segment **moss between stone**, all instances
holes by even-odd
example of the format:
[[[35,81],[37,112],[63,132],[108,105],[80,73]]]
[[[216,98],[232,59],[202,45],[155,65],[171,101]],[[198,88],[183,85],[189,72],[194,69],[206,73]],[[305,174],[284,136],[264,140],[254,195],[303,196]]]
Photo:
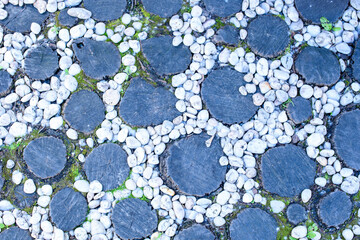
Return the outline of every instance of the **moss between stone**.
[[[290,234],[291,236],[291,231],[293,228],[290,224],[286,222],[286,218],[284,217],[278,217],[277,219],[279,220],[281,224],[279,226],[279,230],[277,234],[277,240],[284,240],[289,239]]]
[[[141,4],[136,5],[136,9],[140,9],[140,12],[137,12],[143,16],[140,20],[142,22],[143,26],[148,28],[146,32],[148,33],[148,38],[151,38],[160,35],[169,35],[170,31],[168,27],[167,27],[169,20],[170,19],[162,18],[157,15],[147,12]]]
[[[180,12],[181,15],[185,13],[190,13],[192,9],[192,7],[191,7],[189,2],[187,1],[183,1],[183,4],[181,9]]]
[[[106,24],[106,28],[108,29],[112,29],[113,30],[118,26],[122,24],[123,24],[121,20],[121,18],[119,18],[119,19],[111,21]]]
[[[105,191],[108,192],[115,193],[117,191],[122,191],[126,189],[125,183],[127,183],[125,182],[131,178],[132,171],[131,169],[128,176],[121,185],[116,188],[115,188],[111,190]],[[121,198],[118,202],[125,199],[134,199],[136,198],[131,192],[128,197]],[[138,198],[138,199],[148,202],[150,202],[150,199],[149,199],[143,195],[142,197]],[[141,188],[142,190],[144,189],[142,188]]]
[[[128,176],[122,184],[118,187],[114,189],[106,191],[109,192],[113,193],[117,191],[121,191],[126,189],[125,182],[131,178],[132,171],[131,169]]]
[[[225,24],[222,18],[218,17],[215,19],[215,23],[216,22],[213,26],[213,29],[214,27],[216,31],[225,26]]]
[[[285,16],[280,14],[276,15],[273,16],[278,17],[282,19],[283,20],[285,20]]]
[[[96,90],[96,83],[99,81],[88,77],[87,77],[83,71],[82,69],[81,72],[74,76],[78,83],[78,87],[75,92],[85,89],[90,90]]]
[[[53,190],[53,194],[66,187],[74,188],[73,187],[73,183],[75,182],[76,178],[82,175],[83,171],[81,165],[78,161],[74,161],[68,169],[67,172],[63,173],[63,176],[62,176],[60,181],[56,182],[55,181],[52,185]]]

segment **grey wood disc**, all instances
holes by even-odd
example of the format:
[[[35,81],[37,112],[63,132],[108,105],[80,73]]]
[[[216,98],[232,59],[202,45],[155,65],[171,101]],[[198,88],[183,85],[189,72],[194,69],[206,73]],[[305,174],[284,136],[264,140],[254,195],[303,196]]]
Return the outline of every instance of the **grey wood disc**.
[[[66,8],[62,10],[61,10],[58,16],[58,20],[61,25],[69,27],[72,27],[77,24],[79,18],[73,17],[67,14],[67,12],[69,9],[70,8]]]
[[[321,85],[331,85],[337,82],[340,77],[340,65],[338,60],[334,53],[329,50],[324,48],[310,47],[305,47],[300,53],[297,57],[295,61],[295,70],[304,78],[306,83]]]
[[[339,191],[335,191],[324,197],[320,201],[318,207],[318,212],[319,216],[324,224],[325,224],[329,227],[334,226],[332,227],[337,227],[343,223],[350,218],[352,212],[353,206],[349,196],[345,192]]]
[[[337,124],[335,127],[333,138],[334,148],[339,157],[344,161],[346,165],[356,170],[360,170],[360,157],[359,153],[360,145],[360,110],[357,109],[352,111],[341,114],[337,120]]]
[[[205,227],[199,224],[196,224],[188,228],[181,231],[175,236],[174,240],[200,240],[198,239],[205,240],[215,240],[215,237],[213,233]]]
[[[24,230],[18,227],[10,227],[10,228],[3,230],[0,234],[0,239],[3,240],[31,240],[34,239],[30,236],[29,231]]]
[[[221,69],[219,70],[215,70],[211,72],[202,84],[201,89],[201,96],[205,104],[212,116],[226,124],[240,123],[248,121],[257,111],[258,107],[253,104],[252,98],[250,95],[244,96],[239,93],[239,87],[245,85],[246,83],[243,79],[244,75],[234,70],[226,69]]]
[[[56,193],[52,198],[50,204],[50,214],[51,220],[55,223],[56,227],[64,231],[68,231],[72,230],[83,222],[85,221],[88,209],[87,202],[85,198],[81,193],[77,192],[70,188],[64,188]]]
[[[205,3],[206,8],[210,13],[220,17],[227,17],[241,11],[242,5],[242,1],[244,0],[204,0],[204,5]]]
[[[224,180],[226,172],[226,167],[221,166],[219,163],[219,159],[223,154],[219,139],[215,136],[210,147],[207,147],[205,143],[211,137],[204,133],[198,135],[193,135],[174,142],[168,149],[165,154],[165,166],[161,169],[164,176],[171,178],[176,187],[182,192],[191,195],[202,196],[216,190]]]
[[[231,239],[238,240],[236,239],[257,240],[273,240],[277,239],[277,229],[278,225],[275,219],[271,215],[260,209],[256,208],[247,208],[239,213],[235,219],[231,222],[230,227],[230,233]]]
[[[28,194],[24,192],[24,185],[23,184],[16,186],[14,189],[14,198],[12,199],[13,204],[18,208],[23,209],[32,207],[37,200],[38,196],[37,193]]]
[[[302,206],[302,205],[295,203],[289,205],[286,212],[287,218],[291,223],[296,225],[308,219],[307,214],[305,207]]]
[[[146,10],[147,11],[154,14],[158,15],[163,18],[167,18],[171,17],[181,10],[183,1],[181,0],[142,0],[143,5]]]
[[[299,96],[292,99],[292,102],[288,103],[286,110],[288,114],[290,119],[294,121],[295,124],[299,124],[307,120],[312,116],[312,112],[311,101],[303,98]]]
[[[12,79],[10,75],[7,71],[1,70],[0,71],[0,96],[3,96],[8,93],[11,87],[12,83]]]
[[[121,63],[121,57],[119,51],[115,45],[110,42],[101,41],[97,41],[85,38],[76,39],[72,45],[76,58],[80,61],[80,65],[86,75],[94,79],[100,80],[107,76],[111,76],[115,75],[118,71],[120,67]]]
[[[87,177],[89,181],[98,180],[102,185],[105,191],[116,188],[124,182],[129,175],[130,169],[127,163],[127,155],[125,151],[118,145],[111,143],[106,143],[94,148],[92,152],[86,157],[84,168]]]
[[[127,1],[125,0],[83,0],[84,4],[84,7],[88,10],[92,12],[92,18],[99,21],[107,21],[119,19],[122,16],[126,9],[127,5]]]
[[[146,202],[139,199],[125,199],[120,201],[115,205],[112,216],[112,221],[115,229],[115,233],[122,239],[141,239],[150,235],[157,227],[158,219],[155,210],[152,210],[150,206]]]
[[[308,157],[305,151],[300,147],[289,144],[288,145],[276,147],[269,150],[261,157],[261,171],[264,188],[269,192],[277,194],[282,197],[293,197],[301,193],[305,189],[310,187],[314,182],[316,171],[316,163]]]
[[[358,81],[360,81],[360,40],[357,40],[355,47],[355,48],[354,52],[352,56],[352,60],[353,62],[351,66],[353,71],[353,77]]]
[[[49,46],[39,46],[31,50],[25,58],[25,72],[31,79],[38,80],[44,80],[51,77],[58,70],[59,66],[58,57],[57,52],[52,50]]]
[[[141,41],[141,45],[144,55],[149,62],[151,67],[154,68],[155,72],[159,75],[167,75],[179,73],[185,71],[191,62],[191,58],[192,56],[189,48],[182,44],[176,47],[172,45],[172,37],[168,36],[161,36],[148,39]]]
[[[295,0],[295,5],[301,16],[306,20],[316,24],[320,24],[320,17],[324,17],[332,23],[339,19],[343,14],[343,13],[349,4],[349,0]]]
[[[63,142],[59,139],[54,137],[41,137],[31,141],[26,147],[23,154],[23,157],[30,171],[38,177],[44,179],[56,176],[58,174],[64,169],[66,162],[66,147]]]
[[[239,43],[240,39],[240,36],[239,29],[231,25],[227,25],[220,29],[219,29],[214,37],[214,42],[227,45],[235,46]]]
[[[125,94],[120,103],[119,111],[119,115],[123,118],[125,122],[133,126],[148,126],[161,124],[165,120],[171,121],[180,114],[175,107],[177,100],[173,93],[162,87],[161,86],[155,87],[141,78],[133,78],[131,82],[125,93]]]
[[[64,117],[67,122],[75,129],[85,133],[90,133],[104,120],[105,116],[105,108],[104,104],[97,94],[91,91],[85,90],[81,90],[76,92],[71,95],[64,108]]]
[[[270,14],[265,15],[260,15],[250,22],[248,27],[247,42],[252,51],[258,55],[267,58],[271,58],[276,57],[283,53],[286,49],[290,43],[290,39],[289,28],[285,21],[278,17],[276,17]]]
[[[40,14],[36,8],[31,5],[25,3],[23,7],[15,6],[11,4],[6,4],[4,8],[8,13],[8,15],[6,19],[0,21],[0,25],[5,27],[9,30],[15,32],[20,32],[22,33],[26,32],[30,32],[31,24],[33,22],[35,22],[41,25],[43,24],[49,15],[49,13],[47,12]]]

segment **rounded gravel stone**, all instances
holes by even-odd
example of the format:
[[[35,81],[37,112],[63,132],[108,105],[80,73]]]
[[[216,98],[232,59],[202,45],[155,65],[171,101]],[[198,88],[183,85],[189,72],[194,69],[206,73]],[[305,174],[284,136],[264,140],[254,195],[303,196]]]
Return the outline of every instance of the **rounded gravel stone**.
[[[25,72],[31,79],[38,80],[44,80],[53,76],[59,67],[59,62],[57,52],[52,50],[49,46],[39,46],[30,50],[28,54],[25,58]]]
[[[251,21],[248,27],[247,43],[253,52],[263,57],[270,58],[276,57],[285,51],[288,46],[290,42],[289,28],[285,21],[278,17],[271,15],[263,15],[258,17]]]
[[[360,157],[359,153],[360,145],[360,110],[355,110],[341,114],[337,120],[337,124],[335,127],[333,138],[334,148],[338,155],[348,166],[357,170],[360,170]]]
[[[90,181],[98,180],[102,185],[105,191],[116,188],[124,182],[129,175],[130,169],[127,163],[127,155],[125,151],[118,145],[111,143],[107,143],[109,144],[104,144],[97,147],[87,156],[84,167],[85,172],[88,179]]]
[[[32,239],[28,231],[21,229],[18,227],[11,227],[5,230],[0,233],[0,239],[3,240],[32,240]]]
[[[241,11],[242,5],[242,1],[244,0],[204,0],[204,1],[206,8],[210,13],[220,17],[227,17]]]
[[[205,227],[201,225],[195,224],[197,225],[194,225],[189,228],[185,229],[181,231],[175,236],[174,240],[200,240],[198,239],[205,240],[213,240],[216,238],[215,237],[212,232]]]
[[[92,18],[99,21],[106,21],[115,20],[121,17],[126,9],[127,5],[127,1],[125,0],[84,0],[84,7],[88,10],[92,12]]]
[[[296,97],[289,103],[288,104],[286,110],[290,119],[296,124],[299,124],[309,119],[312,115],[312,110],[311,103],[310,101],[299,96],[300,97]]]
[[[55,194],[52,199],[50,203],[50,213],[51,219],[55,224],[58,228],[64,231],[69,231],[73,229],[85,221],[87,213],[88,208],[87,203],[85,197],[81,193],[77,192],[70,188],[64,188]]]
[[[24,192],[24,185],[23,184],[16,186],[14,189],[14,194],[13,203],[16,207],[21,209],[28,208],[33,206],[37,199],[37,195],[36,192],[32,193],[33,194],[28,194]]]
[[[107,76],[111,76],[115,75],[118,71],[120,67],[121,63],[121,57],[119,51],[115,45],[109,42],[91,40],[86,38],[82,38],[74,41],[72,45],[74,51],[77,58],[80,62],[81,67],[86,75],[90,77],[98,80],[102,79]]]
[[[358,81],[360,81],[360,41],[359,39],[356,43],[356,46],[354,52],[352,56],[353,64],[351,65],[353,72],[353,77]]]
[[[180,114],[175,107],[177,100],[175,96],[169,91],[162,87],[155,87],[141,78],[135,78],[131,80],[130,85],[127,89],[120,103],[119,114],[124,121],[132,126],[148,126],[161,124],[165,120],[172,120]]]
[[[179,12],[182,6],[182,0],[142,0],[142,3],[146,11],[158,15],[163,18],[168,18],[174,15],[178,12]]]
[[[81,90],[71,95],[64,108],[64,117],[67,122],[75,129],[85,133],[90,133],[104,120],[105,116],[105,107],[102,101],[96,93],[86,90]]]
[[[205,142],[212,137],[204,133],[197,135],[193,135],[177,141],[172,144],[166,152],[164,156],[165,161],[163,162],[162,167],[163,176],[168,176],[167,179],[171,179],[173,183],[181,192],[192,195],[201,196],[214,191],[218,188],[224,179],[226,172],[226,167],[220,166],[219,159],[223,154],[219,139],[215,137],[212,142],[210,147],[207,147]]]
[[[8,15],[6,19],[0,21],[0,25],[3,26],[9,30],[15,32],[22,32],[20,33],[28,32],[30,31],[31,25],[34,22],[40,24],[38,25],[42,25],[45,21],[49,15],[49,13],[47,12],[40,14],[36,8],[31,5],[25,3],[23,7],[15,6],[11,4],[6,4],[4,8],[8,13]]]
[[[352,203],[349,196],[345,193],[341,191],[335,191],[324,197],[320,200],[318,208],[318,212],[319,216],[324,224],[325,224],[329,227],[334,226],[332,227],[337,227],[343,223],[350,218],[353,207]]]
[[[61,140],[54,137],[41,137],[31,141],[24,150],[23,157],[30,171],[38,177],[44,179],[48,178],[53,177],[58,174],[64,169],[66,162],[66,147]]]
[[[230,233],[231,239],[261,240],[263,239],[270,240],[275,240],[277,236],[277,228],[278,226],[276,221],[271,215],[260,209],[256,208],[249,208],[244,210],[239,213],[235,220],[233,220],[230,226]]]
[[[214,37],[215,44],[216,43],[230,45],[232,45],[233,46],[238,44],[240,39],[240,37],[239,30],[233,26],[229,25],[226,25],[226,26],[222,28],[218,31]]]
[[[245,122],[249,120],[257,111],[258,107],[253,104],[252,98],[250,95],[244,96],[239,93],[239,86],[245,86],[246,82],[243,79],[244,75],[234,70],[226,69],[221,69],[219,70],[215,70],[211,73],[208,76],[202,84],[201,91],[201,96],[205,104],[209,110],[212,116],[226,124],[231,124]]]
[[[343,13],[349,4],[349,0],[315,0],[317,1],[311,0],[295,0],[295,5],[300,14],[304,19],[313,23],[320,24],[320,17],[324,17],[330,21],[328,22],[334,22],[341,17]]]
[[[331,85],[338,81],[340,77],[340,65],[338,60],[334,53],[329,50],[324,48],[310,47],[305,47],[300,53],[297,57],[295,61],[295,68],[298,73],[304,78],[306,83],[321,85]]]
[[[308,188],[313,184],[316,173],[316,165],[314,161],[308,157],[305,151],[300,147],[288,144],[290,145],[281,146],[270,149],[261,157],[261,169],[264,188],[269,192],[277,194],[282,197],[293,197],[300,194],[302,190]]]
[[[295,204],[291,204],[288,206],[286,214],[288,219],[292,224],[297,225],[301,222],[305,221],[307,218],[307,214],[306,210],[302,205],[294,203]]]
[[[165,75],[176,74],[185,71],[191,62],[191,58],[192,56],[189,48],[182,44],[182,45],[176,47],[172,45],[172,38],[169,36],[161,36],[148,39],[141,42],[141,45],[144,55],[149,62],[151,66],[155,71],[159,75]]]
[[[58,16],[58,20],[61,25],[69,27],[72,27],[76,25],[78,21],[78,18],[74,17],[71,16],[67,14],[68,8],[65,9],[61,10]]]
[[[0,96],[3,96],[9,92],[12,83],[12,79],[10,75],[7,71],[1,70],[0,73]]]
[[[158,219],[155,210],[152,210],[150,206],[146,202],[139,199],[126,199],[122,200],[115,205],[112,216],[112,221],[115,229],[115,233],[122,239],[138,239],[146,237],[150,235],[157,227]]]

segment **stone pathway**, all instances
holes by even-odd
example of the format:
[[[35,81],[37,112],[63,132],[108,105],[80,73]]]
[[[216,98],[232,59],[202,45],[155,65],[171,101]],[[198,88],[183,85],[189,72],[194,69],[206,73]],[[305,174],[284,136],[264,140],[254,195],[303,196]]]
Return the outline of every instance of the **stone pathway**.
[[[176,0],[170,1],[162,0],[158,1],[150,0],[145,0],[142,2],[145,9],[149,12],[153,14],[155,14],[163,18],[168,18],[176,14],[181,9],[182,5],[182,0]]]
[[[25,72],[31,79],[38,80],[44,80],[50,78],[57,70],[59,66],[58,57],[55,51],[53,51],[50,47],[46,46],[40,46],[33,49],[29,50],[28,54],[25,59]]]
[[[12,83],[12,79],[10,75],[5,71],[0,71],[0,95],[2,96],[6,94],[10,89]]]
[[[275,193],[283,197],[293,197],[300,194],[305,189],[310,187],[314,180],[316,171],[316,164],[307,156],[305,151],[299,147],[292,145],[285,145],[268,150],[261,159],[261,165],[262,179],[265,189],[271,193]]]
[[[138,199],[126,199],[121,201],[115,205],[114,212],[112,218],[116,233],[122,238],[127,239],[137,239],[145,237],[151,234],[151,233],[156,227],[157,221],[157,216],[154,210],[149,207],[146,202]],[[141,211],[141,215],[137,214]]]
[[[65,231],[69,231],[74,228],[80,224],[85,220],[87,212],[87,206],[85,198],[83,197],[81,193],[77,192],[70,188],[64,188],[55,194],[52,199],[49,205],[50,207],[50,215],[52,220],[58,228]]]
[[[253,105],[251,96],[241,96],[239,93],[239,88],[245,85],[244,75],[233,70],[227,69],[220,69],[215,71],[214,71],[207,77],[202,86],[201,95],[204,103],[214,117],[227,124],[233,124],[248,121],[256,112],[258,108]],[[199,106],[200,110],[203,106]]]
[[[216,190],[220,185],[226,172],[225,168],[220,166],[218,160],[222,154],[222,150],[218,139],[216,138],[211,142],[211,147],[207,147],[205,143],[207,139],[206,134],[200,134],[202,135],[193,136],[181,140],[170,146],[165,160],[164,167],[162,170],[164,176],[167,176],[172,179],[174,185],[179,188],[180,191],[186,194],[202,196]],[[184,177],[184,171],[188,172]]]
[[[123,14],[127,6],[127,4],[126,0],[84,0],[84,7],[92,13],[92,17],[96,20],[101,21],[106,21],[115,20],[121,17]]]
[[[120,146],[110,143],[101,145],[93,150],[86,159],[86,164],[85,162],[84,168],[87,178],[91,181],[98,180],[102,185],[104,190],[110,190],[115,188],[122,184],[125,180],[129,174],[130,170],[126,160],[127,156],[123,149]]]
[[[347,220],[348,220],[351,214],[353,207],[352,203],[349,197],[346,193],[339,191],[335,191],[324,197],[320,200],[319,207],[319,211],[318,213],[323,223],[330,227],[330,226],[337,227],[342,224]]]
[[[66,162],[66,147],[61,140],[53,137],[42,137],[34,140],[30,142],[24,150],[23,154],[23,158],[27,165],[30,171],[38,177],[44,179],[48,178],[53,177],[61,172],[65,166]]]
[[[212,239],[285,240],[358,239],[360,235],[359,117],[360,87],[358,38],[360,14],[360,0],[275,0],[157,0],[128,1],[124,0],[2,0],[0,7],[0,239],[108,240],[131,239],[155,240]]]
[[[277,232],[276,227],[277,229],[277,223],[275,219],[270,215],[262,210],[255,208],[250,208],[244,210],[239,213],[237,217],[233,221],[230,226],[230,235],[231,239],[249,239],[253,240],[262,239],[276,239]]]
[[[312,112],[311,101],[307,100],[302,97],[297,97],[293,99],[292,99],[290,103],[288,103],[287,108],[287,112],[289,117],[295,124],[299,124],[308,120],[312,116]]]
[[[103,103],[96,93],[86,90],[81,90],[73,94],[69,99],[65,106],[64,111],[64,119],[74,128],[82,132],[88,133],[94,131],[95,127],[99,125],[104,118],[104,112],[105,108]]]
[[[359,138],[357,131],[360,127],[357,120],[360,116],[360,110],[353,110],[355,111],[346,112],[340,115],[337,121],[338,121],[334,131],[333,139],[334,143],[334,147],[338,155],[344,162],[346,164],[350,167],[359,170],[360,168],[360,160],[358,154],[356,154],[358,147],[358,142],[360,142],[355,139]]]
[[[160,86],[156,87],[140,78],[132,79],[132,80],[121,101],[119,108],[119,114],[125,122],[132,126],[147,126],[161,124],[164,120],[173,119],[179,115],[179,114],[175,107],[176,103],[176,99],[172,93],[166,89]]]
[[[31,28],[31,24],[34,22],[40,25],[42,25],[45,21],[49,14],[47,13],[40,14],[37,10],[37,9],[30,5],[25,5],[24,7],[20,7],[9,4],[7,5],[6,5],[4,9],[7,13],[8,14],[6,18],[1,20],[0,24],[9,30],[15,32],[21,32],[19,33],[29,32]]]
[[[207,229],[203,226],[199,225],[194,225],[189,228],[183,230],[173,239],[176,240],[194,240],[199,239],[210,240],[214,239],[214,235]]]
[[[339,79],[340,75],[340,65],[335,55],[330,51],[326,49],[313,47],[307,47],[301,51],[297,58],[295,62],[295,67],[298,73],[302,75],[307,83],[313,84],[324,85],[330,85],[335,83]]]
[[[344,11],[349,5],[349,0],[325,0],[314,2],[310,0],[295,0],[295,5],[299,12],[305,20],[315,23],[320,24],[320,17],[324,17],[330,21],[330,22],[334,22],[341,17]]]
[[[1,233],[0,234],[1,239],[8,240],[17,239],[30,240],[32,239],[27,231],[19,228],[17,227],[12,227],[8,229]]]
[[[164,75],[174,74],[182,72],[187,68],[190,63],[191,55],[190,51],[186,46],[182,45],[176,47],[172,45],[172,40],[170,36],[162,36],[145,40],[141,44],[144,56],[146,57],[150,64],[154,69],[157,74],[161,76]]]
[[[116,74],[120,67],[121,61],[120,54],[117,49],[113,44],[106,42],[100,42],[82,38],[74,41],[73,46],[74,52],[77,58],[80,62],[80,64],[85,74],[90,77],[98,80],[103,78],[106,76],[112,76]]]
[[[247,42],[249,46],[254,52],[256,54],[263,57],[270,58],[276,57],[280,55],[288,46],[290,42],[289,28],[285,22],[279,18],[272,15],[263,15],[265,16],[260,16],[251,21],[248,28],[248,33]]]

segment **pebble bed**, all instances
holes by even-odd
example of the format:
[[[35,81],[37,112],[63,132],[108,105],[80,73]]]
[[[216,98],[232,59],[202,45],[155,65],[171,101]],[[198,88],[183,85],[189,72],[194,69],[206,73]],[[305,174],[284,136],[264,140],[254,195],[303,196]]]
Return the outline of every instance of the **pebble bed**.
[[[0,0],[0,239],[108,240],[133,239],[158,240],[233,240],[240,239],[255,240],[360,239],[360,93],[360,0],[58,0]]]

